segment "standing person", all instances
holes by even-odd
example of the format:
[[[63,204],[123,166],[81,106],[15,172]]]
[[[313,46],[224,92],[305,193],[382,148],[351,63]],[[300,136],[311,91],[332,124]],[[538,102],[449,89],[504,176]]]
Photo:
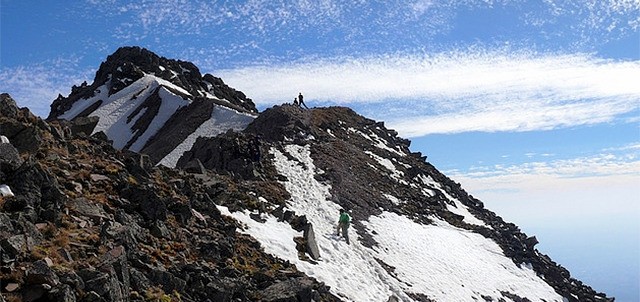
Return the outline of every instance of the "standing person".
[[[308,108],[306,104],[305,104],[303,100],[303,96],[302,93],[299,93],[298,100],[298,102],[300,106],[304,106],[307,110]]]
[[[340,232],[342,231],[342,235],[346,240],[346,244],[350,244],[349,238],[348,235],[348,230],[350,223],[350,217],[347,212],[343,209],[340,209],[340,213],[337,230],[337,235],[340,236]]]

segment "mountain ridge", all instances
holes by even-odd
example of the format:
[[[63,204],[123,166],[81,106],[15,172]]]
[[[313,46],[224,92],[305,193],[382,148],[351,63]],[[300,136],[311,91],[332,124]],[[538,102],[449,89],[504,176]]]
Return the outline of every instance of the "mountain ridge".
[[[254,103],[241,92],[229,87],[220,79],[209,74],[201,75],[199,70],[193,63],[161,57],[146,49],[138,47],[121,47],[108,57],[100,66],[91,85],[85,82],[78,86],[73,86],[70,94],[66,97],[59,95],[51,105],[51,111],[46,120],[63,119],[71,120],[80,117],[97,116],[101,118],[93,131],[98,132],[103,131],[114,143],[116,147],[149,154],[153,162],[173,166],[180,154],[191,146],[179,146],[192,134],[198,131],[207,120],[218,118],[215,113],[224,110],[231,123],[226,128],[199,134],[213,136],[230,128],[238,130],[244,128],[257,113]],[[115,116],[119,120],[111,121]]]
[[[177,301],[613,301],[572,277],[568,271],[534,248],[538,240],[523,233],[515,224],[506,222],[429,163],[425,155],[409,150],[411,142],[380,122],[369,119],[344,106],[306,109],[288,104],[271,107],[260,113],[228,106],[224,100],[190,95],[206,94],[199,82],[175,77],[174,83],[157,74],[163,61],[136,47],[119,49],[113,56],[152,58],[140,67],[130,66],[125,76],[112,76],[123,60],[106,59],[91,86],[75,87],[69,97],[55,100],[47,121],[35,117],[5,94],[0,99],[0,134],[6,137],[0,147],[12,151],[0,159],[0,183],[14,192],[0,198],[0,222],[7,231],[0,236],[3,259],[2,284],[13,284],[7,294],[17,299],[35,295],[42,301],[133,301],[170,299]],[[347,209],[353,217],[350,246],[333,236],[339,208]],[[132,73],[140,76],[126,85],[110,85],[109,80],[128,78]],[[109,131],[118,122],[126,132],[124,139]],[[196,73],[195,65],[173,60],[177,67]],[[114,104],[119,110],[106,110]],[[173,104],[173,110],[161,109]]]

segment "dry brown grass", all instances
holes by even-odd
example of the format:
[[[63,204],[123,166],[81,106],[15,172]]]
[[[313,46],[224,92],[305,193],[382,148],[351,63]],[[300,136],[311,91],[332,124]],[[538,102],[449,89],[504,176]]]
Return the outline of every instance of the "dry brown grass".
[[[59,247],[66,248],[69,246],[70,238],[69,231],[65,229],[59,229],[55,237],[52,242],[55,246]]]
[[[49,249],[47,247],[41,246],[36,246],[31,249],[30,254],[31,258],[35,260],[41,260],[48,256]]]

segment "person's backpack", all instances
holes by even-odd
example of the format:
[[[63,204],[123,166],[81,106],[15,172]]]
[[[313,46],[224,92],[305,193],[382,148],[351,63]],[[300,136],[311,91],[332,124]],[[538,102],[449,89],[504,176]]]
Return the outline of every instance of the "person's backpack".
[[[350,223],[350,219],[351,217],[345,212],[341,214],[340,221],[343,222],[344,222],[348,224]]]

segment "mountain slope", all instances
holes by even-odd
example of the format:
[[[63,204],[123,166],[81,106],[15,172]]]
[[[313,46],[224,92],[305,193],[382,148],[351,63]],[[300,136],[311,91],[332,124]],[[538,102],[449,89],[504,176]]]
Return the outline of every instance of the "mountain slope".
[[[364,118],[347,108],[320,108],[305,110],[288,104],[266,110],[238,137],[260,137],[265,155],[261,166],[253,166],[255,173],[249,173],[214,154],[238,138],[232,135],[198,140],[191,151],[185,153],[178,163],[178,167],[185,167],[196,159],[206,167],[220,173],[231,170],[231,174],[248,179],[278,179],[290,196],[285,202],[272,202],[267,195],[261,195],[263,204],[252,211],[236,207],[219,209],[248,225],[245,232],[258,239],[269,253],[294,263],[301,270],[330,286],[333,294],[351,301],[385,301],[390,298],[411,301],[597,301],[607,298],[569,276],[568,272],[535,249],[536,239],[521,233],[515,225],[508,223],[484,208],[482,203],[465,192],[459,185],[440,173],[421,154],[409,152],[409,141],[398,137],[396,132],[386,129],[383,124]],[[333,236],[340,207],[348,209],[354,218],[351,246]],[[309,228],[313,228],[314,240],[321,258],[312,260],[313,248],[303,248],[292,243],[291,237],[309,237]],[[300,228],[300,218],[309,225]],[[251,166],[248,154],[245,162]],[[301,248],[308,256],[300,255]]]
[[[534,249],[535,242],[488,210],[425,161],[422,155],[408,152],[409,143],[394,132],[343,107],[304,110],[287,104],[266,110],[242,132],[229,131],[213,138],[200,137],[178,162],[183,171],[153,165],[145,155],[115,150],[98,135],[87,137],[82,130],[82,120],[45,122],[15,107],[3,96],[0,109],[1,148],[16,150],[0,158],[0,208],[0,246],[3,252],[0,282],[10,285],[3,293],[7,298],[46,301],[515,301],[608,301]],[[332,235],[340,206],[349,210],[354,218],[350,233],[351,245]]]
[[[18,109],[9,95],[1,94],[0,100],[0,190],[0,301],[50,301],[54,302],[97,301],[294,301],[339,301],[324,285],[298,271],[294,265],[265,253],[255,239],[236,231],[240,223],[221,214],[215,205],[253,200],[251,187],[228,177],[209,173],[193,175],[161,166],[153,166],[146,155],[117,150],[99,136],[86,137],[77,121],[58,120],[46,122],[33,115],[26,108]]]
[[[202,76],[196,66],[191,63],[163,58],[145,49],[134,47],[124,47],[119,49],[102,63],[91,86],[84,83],[79,87],[72,87],[72,93],[67,97],[59,96],[51,105],[52,110],[47,120],[60,119],[70,120],[86,116],[99,118],[93,133],[104,132],[116,148],[149,154],[154,163],[160,162],[171,167],[182,153],[190,148],[188,142],[194,141],[188,137],[195,132],[200,136],[214,136],[230,129],[240,130],[253,120],[257,112],[254,103],[242,93],[229,87],[220,79],[208,74]]]

